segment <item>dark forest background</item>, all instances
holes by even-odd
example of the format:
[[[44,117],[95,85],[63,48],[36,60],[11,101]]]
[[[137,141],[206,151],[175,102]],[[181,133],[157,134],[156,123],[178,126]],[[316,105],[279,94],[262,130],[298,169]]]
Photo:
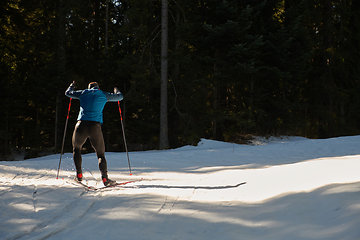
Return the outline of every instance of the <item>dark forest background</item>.
[[[295,135],[313,138],[321,138],[360,134],[360,63],[359,59],[360,39],[360,1],[343,0],[169,0],[169,19],[168,60],[169,64],[168,97],[168,135],[170,148],[196,143],[202,138],[236,142],[242,142],[249,135]],[[121,103],[127,141],[130,149],[136,150],[159,149],[161,18],[161,0],[113,0],[109,1],[91,0],[5,0],[0,2],[0,95],[0,157],[9,161],[16,152],[26,151],[28,157],[37,157],[43,152],[60,152],[69,101],[64,92],[71,82],[76,81],[78,89],[85,89],[90,81],[98,81],[102,90],[111,92],[116,85],[125,96]],[[116,103],[108,103],[105,108],[103,130],[107,151],[123,151],[123,143],[119,111]],[[67,132],[65,151],[71,151],[71,137],[79,109],[79,102],[73,99]]]

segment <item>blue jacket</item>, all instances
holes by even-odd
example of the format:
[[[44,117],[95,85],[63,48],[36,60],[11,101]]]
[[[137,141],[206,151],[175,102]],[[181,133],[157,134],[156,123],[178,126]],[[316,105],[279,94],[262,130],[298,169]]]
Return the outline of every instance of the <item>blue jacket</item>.
[[[89,89],[74,91],[73,86],[69,86],[65,93],[67,97],[80,100],[80,109],[77,121],[78,120],[89,121],[93,121],[103,123],[103,110],[106,102],[115,102],[120,101],[124,98],[121,92],[113,93],[104,92],[97,88],[96,87]]]

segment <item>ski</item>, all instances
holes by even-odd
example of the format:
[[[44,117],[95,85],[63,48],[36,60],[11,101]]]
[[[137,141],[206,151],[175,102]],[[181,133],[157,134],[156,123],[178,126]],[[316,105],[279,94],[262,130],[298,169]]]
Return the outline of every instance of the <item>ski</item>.
[[[81,182],[75,180],[73,181],[67,181],[68,183],[78,186],[85,188],[87,190],[92,190],[94,191],[98,188],[91,186],[90,186]]]
[[[112,185],[100,187],[96,187],[87,185],[81,182],[75,181],[71,181],[70,183],[75,185],[78,186],[85,188],[85,190],[92,191],[96,191],[103,190],[109,188],[120,187],[126,185],[130,183],[138,182],[143,180],[143,178],[142,178],[138,180],[133,180],[122,182],[117,183]]]
[[[100,190],[109,188],[118,187],[126,185],[130,183],[138,182],[143,180],[143,178],[142,178],[138,180],[133,180],[122,182],[117,183],[112,185],[100,187],[98,188],[96,188],[96,190]]]

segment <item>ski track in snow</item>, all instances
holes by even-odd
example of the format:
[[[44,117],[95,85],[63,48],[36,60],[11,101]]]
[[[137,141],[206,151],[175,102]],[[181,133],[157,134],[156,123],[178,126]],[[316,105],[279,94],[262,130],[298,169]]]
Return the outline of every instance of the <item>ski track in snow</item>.
[[[79,208],[77,202],[79,198],[81,198],[84,192],[81,193],[61,209],[55,209],[58,211],[50,217],[43,219],[35,218],[34,221],[39,220],[34,224],[26,229],[26,230],[14,233],[5,239],[46,239],[61,231],[71,224],[71,223],[84,216],[91,207],[94,202],[91,202],[90,206],[83,211],[74,214],[74,209]],[[13,201],[8,205],[15,206],[22,206],[28,210],[31,202],[33,206],[33,212],[37,212],[45,209],[42,207],[36,207],[42,196],[47,196],[53,192],[64,186],[64,184],[56,185],[43,188],[41,182],[45,179],[46,182],[49,171],[45,171],[45,173],[36,175],[37,174],[29,174],[29,179],[24,178],[12,188],[7,189],[0,195],[2,196],[13,192],[15,195],[21,193],[22,197],[15,197]],[[11,180],[3,182],[4,186],[8,185],[17,178],[24,177],[20,174],[16,174]],[[26,194],[21,190],[22,186],[21,183],[28,182]],[[32,198],[29,197],[32,188]],[[70,212],[72,213],[67,217],[66,216]],[[66,221],[67,218],[71,221]],[[45,231],[42,229],[48,229]],[[3,204],[4,206],[4,199]]]
[[[124,153],[106,153],[110,178],[120,182],[143,178],[143,181],[94,192],[66,183],[75,177],[75,171],[70,154],[64,154],[59,179],[55,179],[60,155],[55,155],[18,162],[0,162],[0,206],[1,210],[0,227],[0,239],[12,240],[19,239],[125,239],[167,240],[172,239],[264,239],[268,240],[277,239],[334,239],[356,240],[360,239],[360,173],[360,136],[320,140],[312,140],[301,138],[284,138],[262,139],[255,141],[253,146],[232,144],[202,139],[197,147],[187,146],[178,149],[162,151],[134,152],[130,153],[133,176],[128,176],[126,157]],[[95,154],[88,154],[83,156],[84,177],[87,184],[97,187],[102,185]]]

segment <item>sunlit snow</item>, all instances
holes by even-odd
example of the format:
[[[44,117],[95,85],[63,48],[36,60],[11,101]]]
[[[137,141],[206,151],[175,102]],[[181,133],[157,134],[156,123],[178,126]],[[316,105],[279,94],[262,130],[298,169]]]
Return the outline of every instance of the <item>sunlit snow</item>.
[[[110,177],[118,182],[143,179],[142,181],[131,183],[121,187],[105,189],[100,191],[89,191],[70,183],[75,175],[71,153],[66,153],[62,158],[60,177],[56,180],[59,154],[24,161],[0,162],[0,239],[132,239],[136,240],[205,239],[237,239],[291,240],[302,239],[339,239],[356,240],[360,238],[360,136],[317,140],[296,137],[266,138],[258,138],[249,145],[242,145],[202,139],[198,146],[187,146],[171,150],[136,152],[129,152],[132,173],[130,177],[126,153],[106,153]],[[95,154],[85,154],[83,158],[84,177],[86,184],[97,187],[102,186]]]

